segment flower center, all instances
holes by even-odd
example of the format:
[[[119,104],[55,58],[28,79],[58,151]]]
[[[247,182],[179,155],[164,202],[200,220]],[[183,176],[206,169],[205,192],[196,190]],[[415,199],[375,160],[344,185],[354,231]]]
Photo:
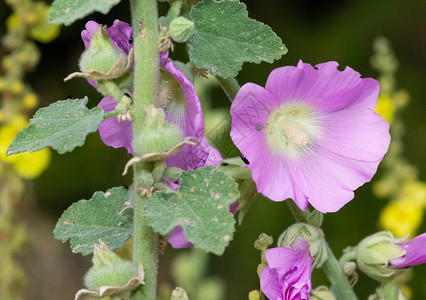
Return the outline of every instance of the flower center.
[[[268,123],[266,127],[266,132],[267,142],[272,151],[283,156],[288,156],[295,159],[308,150],[312,144],[314,140],[320,137],[322,129],[321,126],[318,112],[314,111],[313,107],[302,103],[287,103],[272,111],[268,119]]]

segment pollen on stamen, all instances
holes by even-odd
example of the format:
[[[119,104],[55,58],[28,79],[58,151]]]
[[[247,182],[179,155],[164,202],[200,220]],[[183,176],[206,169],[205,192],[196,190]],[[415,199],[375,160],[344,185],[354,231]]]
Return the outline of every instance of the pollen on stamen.
[[[306,133],[301,127],[300,125],[294,122],[285,122],[282,128],[284,134],[293,142],[298,145],[302,145],[305,146],[307,145],[309,141],[309,137]]]

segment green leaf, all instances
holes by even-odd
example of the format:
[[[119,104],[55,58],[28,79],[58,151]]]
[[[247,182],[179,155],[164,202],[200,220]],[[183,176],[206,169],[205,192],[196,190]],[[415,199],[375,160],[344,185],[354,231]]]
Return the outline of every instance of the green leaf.
[[[123,246],[127,239],[131,237],[133,230],[133,215],[131,211],[127,210],[122,211],[125,204],[128,198],[128,193],[127,189],[120,187],[115,187],[105,193],[101,192],[96,192],[90,200],[81,200],[73,204],[63,213],[54,230],[54,234],[55,238],[63,242],[70,240],[72,252],[87,255],[93,252],[95,244],[99,244],[100,240],[105,243],[108,248],[112,250],[120,248]]]
[[[85,139],[88,134],[96,131],[103,118],[104,113],[101,107],[97,107],[89,110],[86,106],[88,100],[86,96],[84,99],[66,100],[58,101],[44,108],[39,109],[30,121],[30,125],[21,130],[9,147],[6,154],[7,156],[27,151],[32,152],[38,151],[46,147],[50,147],[56,150],[61,154],[71,151],[75,148],[84,144]]]
[[[194,34],[192,38],[189,42],[189,52],[191,60],[200,68],[207,68],[211,74],[223,77],[235,77],[242,66],[243,62],[251,62],[260,63],[261,61],[272,62],[276,59],[278,59],[288,51],[279,37],[275,34],[269,26],[248,17],[248,13],[246,9],[246,5],[236,0],[225,0],[221,1],[211,0],[203,0],[192,8],[191,13],[191,17],[194,23]]]
[[[52,5],[51,10],[49,16],[49,23],[62,23],[68,25],[79,19],[80,19],[96,11],[100,12],[104,14],[108,13],[111,8],[120,2],[120,0],[55,0]]]
[[[182,174],[178,192],[169,192],[159,191],[153,194],[146,204],[144,213],[147,218],[149,225],[156,231],[164,235],[170,232],[177,226],[182,226],[187,240],[196,246],[221,256],[233,235],[235,221],[232,214],[229,211],[229,205],[236,201],[239,196],[237,184],[228,176],[216,168],[211,166],[206,166],[195,170],[191,170]]]

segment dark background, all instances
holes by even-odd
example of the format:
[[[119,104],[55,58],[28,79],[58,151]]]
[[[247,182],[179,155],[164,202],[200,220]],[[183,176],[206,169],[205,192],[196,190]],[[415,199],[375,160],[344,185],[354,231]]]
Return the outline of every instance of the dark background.
[[[425,85],[426,79],[426,1],[420,0],[405,1],[397,0],[327,0],[323,1],[305,0],[253,1],[241,1],[247,4],[250,17],[268,24],[283,40],[289,51],[283,58],[273,64],[245,64],[237,78],[241,84],[249,81],[263,85],[272,69],[285,65],[296,65],[299,59],[312,64],[333,60],[338,61],[341,67],[349,66],[361,73],[363,77],[378,77],[369,64],[374,37],[383,36],[388,38],[400,63],[397,79],[398,88],[406,89],[412,98],[403,115],[407,130],[404,140],[406,158],[420,168],[420,179],[426,180],[426,117]],[[125,184],[130,185],[130,178],[119,175],[129,157],[124,149],[115,149],[104,146],[97,133],[89,136],[85,146],[63,156],[54,152],[50,168],[29,187],[26,196],[27,200],[19,214],[20,219],[27,224],[32,238],[22,260],[28,275],[28,287],[25,299],[72,299],[76,290],[82,287],[82,279],[89,266],[90,258],[72,254],[68,247],[53,239],[52,230],[57,219],[66,208],[79,199],[89,199],[96,190],[104,191],[111,187]],[[242,225],[238,226],[233,240],[222,257],[211,256],[209,273],[223,277],[227,286],[227,299],[247,299],[247,293],[259,285],[256,270],[259,259],[259,252],[253,248],[253,242],[262,231],[275,237],[294,221],[286,205],[259,198],[247,215]],[[60,36],[48,45],[39,44],[43,54],[40,64],[35,72],[28,75],[27,79],[41,97],[41,107],[70,95],[77,97],[89,96],[89,106],[95,106],[102,97],[82,79],[74,79],[64,84],[63,78],[77,70],[78,59],[84,47],[79,35],[85,24],[90,19],[110,26],[115,18],[130,22],[128,1],[123,2],[112,9],[109,15],[96,14],[63,28]],[[355,245],[364,237],[378,230],[378,213],[386,202],[374,198],[371,193],[371,184],[367,184],[357,190],[355,199],[337,213],[326,215],[323,228],[327,238],[335,254],[339,257],[346,246]],[[414,299],[426,299],[424,285],[426,278],[426,265],[415,267],[414,277],[409,283],[413,290]],[[375,289],[376,283],[361,274],[360,279],[355,288],[360,299],[366,299]],[[170,257],[178,251],[168,246],[165,255],[161,257],[160,278],[167,280]],[[212,90],[214,100],[213,107],[229,107],[230,103],[220,89]],[[0,1],[0,31],[4,32],[4,19],[11,12]],[[322,270],[316,270],[313,276],[313,287],[326,283]],[[182,48],[178,46],[172,58],[187,61]],[[424,223],[418,232],[426,232],[426,227]]]

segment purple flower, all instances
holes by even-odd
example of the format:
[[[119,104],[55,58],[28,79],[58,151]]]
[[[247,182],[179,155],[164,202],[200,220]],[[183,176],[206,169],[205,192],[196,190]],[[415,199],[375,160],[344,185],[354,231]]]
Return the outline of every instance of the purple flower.
[[[308,242],[302,239],[298,239],[293,244],[293,249],[282,247],[273,248],[266,251],[265,255],[268,264],[263,270],[260,277],[261,288],[265,295],[271,300],[300,300],[309,299],[309,295],[311,288],[311,277],[313,257],[310,255]]]
[[[401,243],[397,245],[405,250],[405,254],[398,258],[390,261],[390,266],[393,268],[403,268],[421,264],[426,263],[426,233],[424,233],[407,242]]]
[[[354,197],[354,190],[372,178],[390,143],[389,124],[374,112],[378,98],[379,84],[375,79],[361,79],[360,74],[348,67],[343,71],[336,70],[338,65],[335,61],[319,64],[315,68],[300,61],[297,67],[282,67],[272,71],[264,88],[252,83],[245,84],[240,90],[231,106],[232,125],[231,136],[235,144],[250,163],[249,167],[259,192],[275,201],[282,201],[291,197],[302,210],[306,210],[309,203],[318,210],[325,213],[337,211]]]

